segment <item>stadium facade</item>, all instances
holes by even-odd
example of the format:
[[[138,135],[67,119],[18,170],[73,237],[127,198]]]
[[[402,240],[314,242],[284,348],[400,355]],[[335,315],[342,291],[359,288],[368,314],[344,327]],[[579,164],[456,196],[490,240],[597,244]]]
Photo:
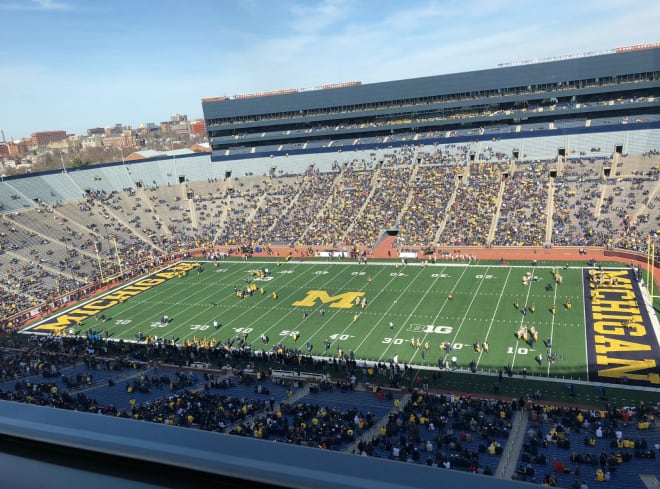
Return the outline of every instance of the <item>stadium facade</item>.
[[[290,89],[271,92],[201,99],[214,161],[247,157],[330,151],[340,149],[373,149],[415,142],[420,144],[460,137],[467,130],[471,140],[492,138],[494,132],[500,137],[520,137],[526,126],[534,125],[537,131],[550,133],[570,129],[577,131],[598,131],[600,125],[588,123],[593,119],[643,122],[648,115],[657,114],[660,107],[660,44],[611,50],[606,54],[549,61],[534,62],[477,71],[368,84],[354,82],[324,86],[317,89]],[[557,120],[574,122],[571,128],[556,127]]]

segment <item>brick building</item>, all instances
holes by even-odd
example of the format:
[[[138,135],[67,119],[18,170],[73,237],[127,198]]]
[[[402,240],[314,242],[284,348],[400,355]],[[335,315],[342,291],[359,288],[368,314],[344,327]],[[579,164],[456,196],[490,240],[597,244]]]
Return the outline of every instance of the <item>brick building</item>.
[[[51,143],[63,140],[67,138],[66,131],[60,130],[56,131],[47,131],[35,132],[31,134],[31,141],[32,145],[39,146],[45,146]]]

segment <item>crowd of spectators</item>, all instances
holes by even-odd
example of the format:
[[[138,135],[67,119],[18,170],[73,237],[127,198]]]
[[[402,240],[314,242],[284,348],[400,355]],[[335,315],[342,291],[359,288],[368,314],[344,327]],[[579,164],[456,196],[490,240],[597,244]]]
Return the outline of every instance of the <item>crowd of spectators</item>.
[[[278,224],[270,233],[270,242],[282,242],[287,244],[305,242],[308,235],[312,236],[318,231],[317,216],[325,206],[328,198],[332,193],[333,186],[338,177],[339,172],[322,173],[315,169],[305,175],[298,190],[297,198],[289,208],[287,212],[281,214]]]
[[[383,168],[376,171],[376,182],[372,193],[365,206],[359,213],[359,217],[349,231],[349,235],[354,242],[374,245],[383,230],[395,227],[399,220],[399,215],[407,202],[408,197],[410,193],[411,177],[414,169],[410,166],[393,168]]]
[[[482,246],[487,244],[493,218],[497,209],[497,200],[502,182],[503,164],[491,163],[481,163],[470,166],[470,175],[463,178],[448,212],[445,225],[440,234],[439,243],[442,246]]]
[[[391,403],[390,413],[383,418],[358,405],[350,408],[316,402],[307,397],[300,400],[275,399],[264,385],[269,369],[284,368],[329,372],[327,379],[311,386],[309,397],[320,391],[332,391],[332,402],[341,402],[343,393],[354,389],[364,369],[349,357],[319,362],[292,349],[268,353],[224,345],[212,348],[173,345],[166,342],[127,343],[91,336],[61,337],[57,336],[25,337],[14,335],[0,339],[10,353],[0,356],[0,399],[197,429],[220,432],[330,450],[351,450],[357,454],[488,475],[492,475],[513,429],[514,413],[526,409],[530,422],[514,478],[560,486],[569,477],[581,480],[619,480],[618,470],[634,459],[654,461],[658,448],[645,439],[654,432],[652,426],[658,407],[642,403],[621,408],[606,404],[602,409],[589,410],[544,404],[524,399],[508,400],[429,392],[427,385],[410,390],[410,400],[403,403],[387,394],[384,402]],[[127,393],[152,393],[150,400],[138,402],[133,397],[125,407],[106,398],[100,402],[96,396],[103,388],[95,378],[104,372],[111,372]],[[201,370],[185,371],[177,369],[192,365],[193,360],[230,372],[222,375]],[[375,367],[377,374],[386,376],[390,369],[393,377],[406,373],[384,363]],[[565,448],[566,458],[546,456],[545,447],[561,445]],[[234,387],[233,378],[246,387],[241,394],[225,391]],[[85,367],[73,376],[62,372],[77,365]],[[607,440],[608,448],[594,449],[599,440]],[[111,377],[106,376],[109,389],[114,385]],[[380,386],[373,395],[382,398]],[[166,364],[173,365],[170,371],[161,367]]]
[[[527,245],[536,247],[545,241],[551,167],[548,161],[512,161],[495,147],[464,144],[428,148],[408,146],[392,151],[381,161],[373,158],[336,161],[332,172],[322,173],[311,164],[305,175],[257,177],[204,182],[186,182],[185,191],[190,193],[194,207],[184,202],[182,187],[125,189],[121,192],[89,191],[78,201],[59,202],[20,212],[5,212],[0,220],[0,289],[2,324],[18,324],[25,317],[15,315],[38,306],[42,313],[85,295],[101,282],[136,275],[166,262],[186,250],[218,246],[268,246],[272,244],[372,248],[384,229],[398,225],[401,246]],[[562,159],[557,164],[552,207],[552,245],[607,246],[644,251],[647,235],[657,231],[660,219],[653,211],[660,198],[656,190],[660,169],[651,150],[648,155],[622,155],[613,169],[614,161],[583,157]],[[604,178],[607,167],[611,177]]]
[[[399,235],[401,246],[426,246],[430,243],[435,243],[435,237],[442,221],[441,217],[448,205],[454,190],[456,177],[464,168],[459,166],[419,166],[411,190],[411,196],[401,221],[401,229]],[[431,155],[427,160],[436,161]],[[438,159],[442,159],[441,154],[436,153]]]
[[[601,193],[600,185],[602,168],[598,165],[603,164],[599,160],[591,159],[569,159],[565,160],[561,177],[557,179],[553,196],[554,209],[553,216],[553,228],[552,243],[561,246],[573,245],[584,246],[590,246],[601,240],[593,234],[598,234],[592,227],[596,220],[595,216]]]
[[[351,390],[357,381],[358,365],[350,357],[319,362],[295,349],[278,349],[271,354],[225,344],[217,347],[179,346],[166,342],[146,342],[134,343],[101,338],[95,335],[26,337],[15,334],[1,339],[7,349],[0,357],[0,399],[130,418],[215,431],[227,430],[234,434],[274,437],[282,430],[290,443],[307,444],[314,442],[329,449],[350,442],[354,433],[361,433],[376,423],[373,415],[355,410],[283,402],[276,412],[274,399],[263,385],[266,370],[284,368],[313,370],[323,369],[347,381],[321,382],[315,389],[345,391]],[[129,407],[123,408],[112,402],[100,402],[85,394],[93,388],[98,393],[97,373],[104,373],[108,388],[120,383],[126,393],[154,393],[153,400],[137,403],[131,399]],[[222,391],[233,386],[232,379],[205,372],[203,382],[188,366],[201,363],[209,367],[222,368],[248,387],[255,383],[254,374],[259,384],[254,386],[254,396],[225,395]],[[152,371],[154,365],[170,365],[171,371],[160,368]],[[83,367],[72,373],[62,373],[76,366]],[[257,414],[262,416],[255,421],[250,419]],[[354,427],[353,422],[357,417],[360,421]],[[177,368],[189,368],[187,372]]]
[[[237,220],[232,213],[225,223],[225,229],[230,230],[231,236],[228,241],[234,244],[271,243],[272,230],[282,214],[287,212],[295,198],[302,180],[302,176],[297,176],[286,179],[274,178],[253,185],[254,192],[242,196],[243,201],[238,200],[230,203],[232,209],[240,207],[242,214]]]
[[[414,391],[410,402],[390,413],[386,423],[382,424],[378,435],[370,441],[361,443],[357,448],[362,455],[383,456],[395,460],[419,463],[438,467],[451,468],[489,475],[494,473],[493,460],[500,456],[511,429],[513,412],[521,407],[518,401],[511,402],[488,399],[479,399],[468,396],[463,397],[452,394],[436,394],[423,391]],[[488,463],[482,463],[486,454],[496,457]]]
[[[518,246],[522,245],[541,246],[546,242],[546,221],[548,202],[549,178],[548,161],[522,163],[516,167],[506,181],[501,201],[498,225],[493,242],[497,246]]]
[[[619,248],[641,251],[645,250],[647,245],[646,240],[650,226],[660,224],[660,220],[656,220],[655,224],[651,222],[651,211],[660,200],[657,196],[651,199],[651,194],[660,178],[660,172],[657,168],[635,172],[630,176],[617,178],[616,182],[609,181],[606,186],[603,202],[600,209],[599,224],[604,221],[607,223],[607,229],[609,236],[609,242]]]
[[[355,219],[359,217],[360,210],[369,197],[373,183],[374,172],[365,170],[353,170],[352,165],[348,165],[343,171],[340,178],[332,188],[332,194],[326,205],[317,218],[314,231],[308,230],[305,238],[311,246],[338,246],[345,243],[346,232],[351,226]]]
[[[276,440],[286,443],[325,449],[343,449],[357,437],[373,426],[377,420],[370,412],[364,413],[357,408],[342,408],[302,401],[296,402],[282,402],[276,412],[271,405],[264,413],[255,416],[249,423],[239,423],[228,432],[231,434]]]
[[[529,425],[519,458],[519,465],[513,478],[534,482],[552,483],[546,485],[580,488],[592,481],[601,482],[616,481],[619,487],[634,481],[632,476],[646,470],[645,460],[654,460],[660,445],[647,442],[647,436],[658,442],[657,433],[648,431],[657,413],[658,406],[650,406],[641,402],[635,406],[616,407],[606,404],[602,410],[586,410],[575,407],[568,407],[533,404],[529,411]],[[636,460],[640,461],[633,468],[631,464]]]

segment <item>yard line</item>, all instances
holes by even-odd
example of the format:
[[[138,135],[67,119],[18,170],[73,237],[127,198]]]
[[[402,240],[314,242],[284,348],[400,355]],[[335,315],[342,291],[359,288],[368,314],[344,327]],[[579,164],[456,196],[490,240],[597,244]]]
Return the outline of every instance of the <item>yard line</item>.
[[[495,310],[496,312],[499,308],[499,306],[505,291],[508,280],[511,273],[512,268],[509,268],[505,282],[497,302]],[[487,340],[493,324],[495,320],[495,314],[493,314],[488,329],[486,333],[485,340]],[[477,366],[478,366],[482,356],[484,352],[483,353],[483,347],[477,359]]]
[[[584,348],[585,359],[584,363],[586,371],[586,377],[588,383],[590,381],[589,374],[589,362],[587,338],[587,329],[588,325],[586,317],[586,305],[583,301],[583,307],[582,306],[583,316],[583,327],[585,350]],[[582,284],[582,296],[584,301],[586,301],[585,294],[584,266],[580,270],[580,277]],[[657,320],[656,314],[651,314],[652,310],[652,302],[651,305],[651,310],[649,310],[649,316],[652,323]],[[657,331],[656,332],[656,337],[660,337]],[[644,289],[642,286],[642,292]],[[644,298],[646,296],[643,294]]]
[[[479,294],[479,291],[484,283],[486,279],[485,278],[490,268],[491,267],[487,266],[485,272],[481,275],[482,277],[476,292],[465,310],[466,312],[461,321],[457,329],[456,330],[455,334],[451,343],[453,345],[459,334],[460,330],[462,326],[466,320],[468,315],[468,312],[472,306],[472,305]],[[468,267],[466,267],[456,283],[458,283],[464,274]],[[473,271],[473,266],[469,268]],[[446,304],[447,299],[445,299]]]
[[[555,315],[553,315],[551,319],[551,323],[550,340],[551,344],[553,344],[553,335],[554,329]],[[547,349],[546,354],[547,370],[548,376],[550,369],[550,363],[547,358],[552,354],[552,347]],[[556,283],[555,286],[553,302],[556,306],[557,291],[559,287],[559,283]],[[582,328],[584,329],[586,335],[586,328]],[[586,345],[586,339],[584,344]],[[586,347],[585,350],[586,353]]]
[[[441,308],[438,311],[434,319],[433,320],[433,324],[437,320],[446,305],[448,301],[447,297],[445,297],[444,301]],[[463,271],[455,282],[452,290],[455,290],[457,285],[461,280],[468,269],[468,266],[465,266]],[[422,340],[423,345],[426,341],[427,336],[428,338],[429,333],[425,333]],[[411,358],[411,364],[417,353],[420,349],[417,349]],[[470,269],[474,269],[471,266]]]
[[[186,318],[187,324],[185,325],[191,327],[195,325],[194,322],[200,316],[206,317],[208,313],[206,306],[202,308],[199,304],[192,304],[182,311],[181,315]],[[192,329],[186,334],[184,336],[182,331],[179,340],[182,343],[189,338],[205,331],[209,332],[206,337],[214,338],[219,335],[219,331],[207,329],[205,330],[196,330]],[[247,270],[245,267],[238,267],[239,269],[231,274],[230,276],[243,274],[241,278],[243,278]],[[239,302],[237,302],[221,310],[222,314],[235,308]],[[180,328],[185,326],[182,323],[175,331],[179,331]],[[206,295],[205,298],[207,299],[212,297],[212,295]],[[221,300],[224,302],[228,302],[226,297]],[[193,311],[200,311],[195,314],[193,314]],[[194,285],[199,287],[199,282]],[[235,293],[230,296],[235,298]],[[220,337],[215,339],[220,342]],[[223,281],[226,276],[223,274]],[[216,314],[220,316],[220,311]],[[187,314],[189,310],[191,315]]]
[[[535,283],[533,279],[528,285],[528,290],[523,307],[527,309],[532,286]],[[511,369],[513,369],[518,350],[518,346],[520,342],[520,339],[517,339],[515,345],[513,353],[513,357],[511,363]],[[522,326],[526,319],[526,314],[523,314],[519,326]],[[553,288],[555,296],[555,300],[556,302],[557,282]],[[536,272],[537,267],[532,267],[532,276]]]
[[[293,326],[287,329],[291,331],[301,331],[304,324],[304,320],[298,320],[294,325],[294,321],[290,321],[290,314],[302,311],[297,308],[292,308],[284,316],[264,330],[262,334],[267,334],[274,329],[284,321],[289,321]],[[331,283],[336,280],[341,280],[344,287],[348,287],[353,280],[357,280],[359,276],[352,277],[350,281],[346,281],[342,273],[332,276],[330,280],[325,282],[322,287],[326,288]],[[303,289],[311,282],[317,279],[317,276],[312,275],[311,278],[304,283],[296,286],[296,291]],[[329,264],[318,262],[313,262],[311,263],[299,263],[295,266],[313,265],[316,266],[331,266],[335,263]],[[258,323],[263,317],[267,316],[267,313],[261,316],[256,320],[249,324],[250,327]],[[318,329],[318,331],[322,330],[325,325],[334,317],[328,314],[328,318],[322,327]],[[284,302],[287,298],[291,298],[291,294],[281,298],[277,301],[283,300]],[[315,333],[312,336],[304,339],[307,341],[315,336]],[[351,263],[351,265],[357,266],[357,263]],[[313,311],[318,313],[318,308]],[[286,336],[280,339],[284,340]],[[338,310],[335,314],[339,312]]]
[[[328,317],[324,322],[322,326],[315,331],[310,338],[311,339],[315,338],[318,333],[322,332],[325,328],[340,311],[338,309],[332,316],[328,315]],[[378,297],[387,287],[382,287],[378,289],[378,294],[375,295],[373,299],[369,298],[370,303]],[[348,324],[339,334],[340,335],[345,334],[353,323],[351,320]],[[373,276],[378,277],[382,273],[387,270],[388,267],[382,266],[378,273]],[[388,285],[394,281],[396,277],[392,277],[387,284]],[[359,347],[362,343],[352,351],[356,352]],[[369,337],[367,335],[365,339]]]
[[[241,316],[255,310],[255,304],[252,304],[252,307],[248,307],[246,311],[232,318],[228,323],[224,324],[220,332],[225,333],[231,328],[231,335],[234,336],[234,330],[232,326],[234,324],[241,323]],[[267,317],[270,312],[271,308],[267,308],[266,312],[251,322],[239,327],[252,327],[259,323],[264,317]],[[286,320],[293,311],[289,311],[283,317],[264,332],[265,334],[281,322]],[[245,299],[237,299],[237,302],[228,309],[238,308],[242,301],[251,301],[251,298]],[[257,302],[257,305],[269,300],[270,295],[266,295]],[[312,274],[312,277],[300,286],[303,287],[315,279]],[[291,294],[285,296],[281,296],[276,300],[279,301],[291,297]],[[294,263],[293,268],[296,269],[302,264]],[[194,333],[194,331],[181,339],[184,340]],[[245,273],[247,269],[243,268],[242,271]],[[273,284],[273,281],[265,283]]]
[[[145,308],[144,304],[148,303],[140,300],[138,295],[133,300],[137,300],[133,306],[130,300],[128,302],[129,307],[121,316],[128,316],[133,309],[139,309],[139,316],[143,316],[150,314],[150,310],[154,310],[154,319],[137,324],[139,321],[133,322],[134,326],[122,330],[122,335],[133,335],[140,332],[146,327],[146,332],[151,331],[151,323],[159,321],[163,314],[167,313],[166,308],[170,305],[176,305],[176,303],[152,301],[149,302],[150,306]],[[160,285],[164,286],[160,290],[158,285],[152,292],[154,300],[160,297],[171,298],[174,294],[175,290],[177,286],[172,284],[179,279],[173,278],[166,282]],[[241,268],[230,272],[227,276],[231,277],[240,275],[244,270]],[[193,307],[190,306],[184,310],[182,316],[184,316],[187,311]],[[177,324],[175,330],[183,325]],[[204,272],[208,274],[208,270]]]
[[[480,290],[485,281],[485,278],[490,267],[486,267],[486,271],[482,275],[482,277],[476,292],[467,307],[466,312],[461,321],[459,325],[451,342],[451,344],[454,344],[459,334],[460,330],[468,315],[468,312],[472,306],[475,300],[479,295]]]
[[[179,317],[185,317],[186,324],[177,324],[175,329],[170,331],[170,336],[178,336],[181,342],[200,333],[207,332],[206,337],[215,338],[218,334],[218,330],[200,329],[193,330],[181,329],[190,326],[194,326],[194,321],[199,317],[207,317],[209,314],[206,306],[203,306],[199,303],[189,303],[186,308],[179,312]],[[243,262],[231,262],[235,264],[241,263],[241,266],[236,267],[228,274],[223,273],[220,279],[215,281],[206,279],[195,282],[194,287],[200,290],[193,295],[185,298],[189,299],[202,294],[208,288],[203,284],[224,285],[227,281],[227,287],[230,287],[228,280],[233,280],[235,276],[242,282],[248,269]],[[214,314],[219,316],[237,307],[236,303],[229,305],[229,297],[235,297],[235,295],[223,291],[224,297],[218,301],[219,308]],[[218,293],[216,288],[209,295],[208,291],[203,297],[203,304],[210,304],[210,300]],[[170,289],[164,289],[163,293],[169,293],[170,295],[174,292]],[[210,272],[203,273],[221,273],[213,267]],[[188,289],[191,285],[185,284]],[[254,268],[259,268],[256,263]],[[160,303],[166,306],[168,303]]]
[[[107,331],[118,337],[124,337],[125,341],[132,341],[130,337],[142,332],[147,336],[150,336],[149,332],[152,331],[151,323],[159,322],[161,317],[168,312],[164,309],[170,304],[176,305],[176,303],[153,300],[146,301],[142,299],[142,294],[139,294],[127,300],[127,307],[121,314],[121,318],[131,320],[130,326],[126,325],[118,325],[111,319],[110,325],[103,329],[95,328],[99,331]],[[175,278],[170,279],[147,291],[155,299],[162,297],[170,298],[174,296],[174,292],[177,286],[176,281],[181,279]],[[150,274],[138,278],[122,286],[115,288],[108,292],[109,294],[140,281],[149,278]],[[165,271],[176,265],[176,263],[152,273],[157,274],[161,271]],[[143,319],[151,314],[153,310],[153,318],[149,319]],[[197,269],[192,269],[187,273],[191,273]],[[121,334],[116,334],[120,328]]]
[[[409,314],[405,321],[402,325],[397,332],[397,335],[403,328],[403,324],[406,324],[409,320],[414,314],[414,312],[419,305],[426,297],[432,288],[430,286],[423,295]],[[420,271],[404,290],[403,293],[408,290],[425,269],[425,267],[420,267]],[[381,361],[393,343],[389,343],[377,361],[380,362]],[[389,312],[394,305],[394,303],[389,307],[387,312]],[[434,282],[438,280],[437,276]]]
[[[380,323],[385,321],[386,318],[389,318],[389,314],[391,310],[395,307],[394,301],[388,308],[385,313],[375,324],[364,338],[358,345],[355,349],[356,352],[370,337],[371,335],[376,329]],[[406,320],[402,322],[396,333],[397,336],[414,312],[411,312]],[[404,290],[405,293],[408,289],[412,286],[416,279],[422,273],[420,272],[411,282]],[[432,287],[427,288],[425,292],[423,297],[425,297],[432,288]],[[436,277],[432,284],[435,284],[440,277]],[[396,279],[396,275],[389,281],[391,282]],[[380,361],[385,353],[385,350],[378,361]],[[441,273],[443,273],[446,268],[443,268]],[[381,288],[381,291],[385,289],[386,288]],[[386,350],[390,347],[388,346]],[[421,268],[424,270],[424,267]]]
[[[318,333],[322,332],[327,325],[331,322],[336,315],[340,313],[339,309],[332,316],[328,315],[323,325],[319,328],[317,330],[310,338],[312,339],[316,337],[317,333]],[[392,276],[392,277],[389,281],[385,287],[382,287],[378,289],[378,294],[373,298],[375,299],[385,290],[386,290],[388,285],[392,283],[397,277],[396,276]],[[382,273],[388,270],[390,264],[384,264],[375,276],[376,277],[381,273]],[[353,321],[350,321],[339,334],[345,334],[353,323]],[[357,346],[353,352],[357,351]],[[322,358],[327,358],[327,356],[322,356]],[[369,302],[370,302],[374,301],[371,298]],[[412,286],[412,281],[411,283],[408,287]],[[420,268],[420,274],[422,269],[424,268]],[[333,281],[335,278],[337,277],[333,277]],[[302,325],[302,322],[298,323]],[[327,284],[324,286],[327,287]],[[393,307],[393,305],[389,308]],[[406,289],[403,290],[407,290],[407,287]],[[373,332],[373,327],[372,330]]]

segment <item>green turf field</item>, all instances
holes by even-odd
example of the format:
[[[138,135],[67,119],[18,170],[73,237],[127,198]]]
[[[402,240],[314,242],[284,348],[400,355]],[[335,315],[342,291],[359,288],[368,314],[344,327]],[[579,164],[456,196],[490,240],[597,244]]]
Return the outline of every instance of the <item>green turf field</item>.
[[[525,369],[532,375],[585,379],[587,375],[583,280],[580,268],[559,269],[564,281],[558,285],[553,278],[552,267],[448,264],[431,265],[380,263],[312,262],[222,261],[217,263],[195,262],[179,265],[191,269],[184,275],[174,271],[155,274],[47,321],[28,327],[28,331],[46,333],[54,330],[84,334],[90,327],[103,335],[128,340],[156,336],[184,344],[191,341],[214,341],[224,343],[246,335],[253,349],[273,349],[277,344],[307,352],[307,342],[312,345],[312,355],[337,357],[340,349],[346,356],[353,352],[356,359],[387,361],[396,358],[397,362],[423,366],[437,366],[440,360],[450,367],[453,356],[459,369],[466,369],[473,360],[478,370],[497,371],[510,364],[516,373]],[[539,340],[533,347],[514,336],[520,325],[537,328]],[[235,292],[246,288],[249,281],[258,288],[252,296],[239,298]],[[482,344],[489,343],[488,352],[475,350],[473,343]],[[267,268],[269,273],[262,278],[249,271]],[[536,278],[523,286],[523,277],[528,271]],[[557,361],[547,362],[548,353],[556,353]],[[451,345],[451,351],[440,349],[443,343]],[[269,345],[264,344],[261,335],[269,336]],[[539,354],[544,355],[540,365],[534,358]],[[543,343],[545,339],[551,339],[551,350]],[[573,306],[569,311],[565,305],[570,298]],[[165,314],[170,318],[166,324],[160,320]],[[361,307],[361,299],[366,298],[366,308]],[[222,326],[214,329],[214,319]]]

